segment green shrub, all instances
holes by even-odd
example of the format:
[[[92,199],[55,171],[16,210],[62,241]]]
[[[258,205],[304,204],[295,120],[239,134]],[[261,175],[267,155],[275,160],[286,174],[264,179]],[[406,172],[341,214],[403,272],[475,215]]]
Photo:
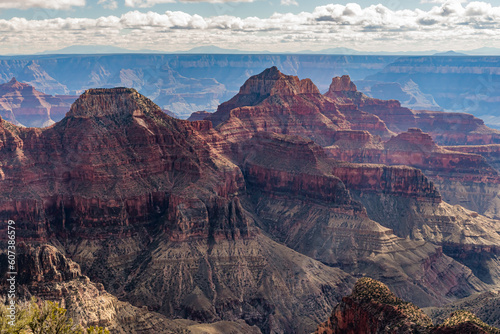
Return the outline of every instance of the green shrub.
[[[9,317],[10,313],[6,305],[0,303],[0,333],[11,334],[110,334],[107,329],[100,327],[91,327],[84,329],[80,324],[74,324],[73,320],[67,314],[67,310],[61,307],[56,303],[49,301],[44,301],[38,304],[35,298],[29,302],[21,303],[16,305],[16,317],[13,326]]]

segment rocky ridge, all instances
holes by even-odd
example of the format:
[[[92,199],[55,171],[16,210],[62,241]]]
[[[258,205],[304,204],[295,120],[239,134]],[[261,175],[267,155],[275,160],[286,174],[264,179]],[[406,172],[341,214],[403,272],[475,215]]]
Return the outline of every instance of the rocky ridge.
[[[56,96],[52,96],[39,92],[32,86],[28,84],[19,82],[14,77],[8,82],[0,85],[0,116],[16,125],[31,127],[45,127],[54,124],[54,122],[61,120],[69,109],[72,102],[78,97],[74,96],[67,96],[63,98]]]
[[[228,101],[220,105],[217,111],[206,118],[212,122],[219,132],[231,141],[243,141],[251,138],[253,133],[261,131],[292,135],[297,135],[311,139],[322,145],[328,145],[333,140],[336,130],[350,129],[353,124],[361,124],[377,135],[388,136],[389,132],[381,120],[377,117],[351,107],[348,113],[343,114],[338,105],[331,100],[320,94],[318,88],[308,79],[301,80],[297,77],[283,74],[276,67],[272,67],[259,74],[248,79],[241,88],[239,93]]]
[[[361,278],[356,284],[351,294],[343,299],[341,303],[334,309],[330,318],[324,323],[319,325],[315,333],[320,334],[349,333],[418,333],[500,333],[499,329],[489,326],[472,314],[464,311],[454,313],[440,325],[433,325],[431,320],[424,312],[414,305],[396,297],[385,285],[370,278]]]
[[[378,116],[386,125],[390,130],[396,133],[404,132],[411,128],[420,128],[425,132],[430,134],[435,141],[442,145],[470,145],[497,144],[500,140],[500,131],[489,128],[485,125],[483,121],[469,114],[434,111],[419,110],[417,111],[402,107],[400,102],[396,100],[382,100],[369,97],[358,91],[355,85],[348,76],[332,78],[332,83],[328,91],[325,95],[340,104],[352,105],[365,112]]]

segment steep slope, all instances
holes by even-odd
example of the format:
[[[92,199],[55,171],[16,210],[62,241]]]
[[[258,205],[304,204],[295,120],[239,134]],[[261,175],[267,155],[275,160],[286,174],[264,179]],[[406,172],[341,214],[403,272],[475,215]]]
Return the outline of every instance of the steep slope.
[[[119,300],[114,296],[106,292],[102,284],[91,282],[89,278],[82,275],[79,265],[68,259],[54,246],[45,244],[37,246],[29,246],[22,243],[18,249],[17,259],[18,267],[18,303],[23,299],[29,300],[34,296],[40,299],[58,302],[60,306],[68,309],[68,316],[84,327],[95,326],[105,327],[113,333],[133,334],[138,333],[150,334],[163,333],[177,333],[184,330],[196,333],[199,326],[213,333],[226,333],[230,331],[240,334],[252,334],[261,333],[258,328],[249,326],[242,322],[220,322],[212,324],[201,324],[187,320],[171,320],[160,314],[148,311],[147,307],[139,308]],[[0,272],[4,272],[7,268],[7,258],[6,253],[1,253]],[[3,282],[0,287],[4,293],[8,289]]]
[[[439,148],[430,137],[417,130],[408,134],[404,133],[385,142],[366,131],[344,129],[353,126],[347,121],[348,109],[357,110],[357,106],[349,96],[358,97],[367,103],[376,106],[378,102],[359,93],[349,77],[334,78],[326,99],[321,99],[312,90],[307,93],[308,81],[284,75],[274,67],[249,79],[233,99],[220,106],[219,110],[207,118],[215,123],[223,136],[236,143],[244,142],[261,131],[309,138],[322,145],[331,140],[339,145],[326,147],[330,154],[336,150],[339,159],[348,161],[395,164],[409,164],[426,169],[439,182],[443,173],[452,172],[456,179],[446,179],[442,182],[469,182],[472,188],[488,180],[495,187],[499,175],[480,156],[446,151]],[[444,246],[446,253],[468,265],[488,284],[498,284],[497,251],[500,240],[497,232],[499,222],[445,203],[434,185],[419,171],[412,168],[400,167],[389,168],[379,165],[358,165],[337,163],[325,174],[338,177],[350,192],[352,196],[366,207],[370,218],[395,232],[398,237],[429,241]],[[244,171],[249,190],[257,190],[251,209],[270,222],[271,229],[266,228],[266,224],[259,225],[290,247],[303,252],[312,241],[305,242],[304,238],[309,238],[325,249],[311,248],[304,253],[327,263],[338,265],[331,247],[338,247],[334,242],[316,238],[322,234],[315,228],[327,224],[316,219],[327,217],[327,211],[312,212],[312,206],[289,208],[290,200],[280,204],[277,197],[284,193],[287,200],[295,198],[297,189],[304,189],[302,196],[336,202],[337,181],[328,180],[325,186],[310,165],[298,174],[296,170],[302,156],[290,153],[296,151],[307,157],[300,145],[291,140],[292,144],[261,146],[259,154],[245,156],[253,147],[238,147],[236,154]],[[308,128],[295,126],[281,126],[283,110],[287,111],[283,119],[288,121],[294,109],[288,106],[288,99],[293,106],[313,105],[305,110],[314,112],[310,119],[320,115],[322,103],[332,103],[345,120],[344,127],[322,132],[316,123],[313,134]],[[354,211],[344,202],[338,210],[348,212]],[[254,159],[259,156],[268,158],[264,166]],[[311,231],[309,235],[302,225],[300,221],[306,221]],[[267,202],[268,197],[261,193],[266,188],[273,194]],[[457,196],[457,192],[447,189],[445,196]],[[391,101],[381,101],[381,109],[386,108]],[[377,229],[373,226],[356,225],[362,229]],[[481,261],[472,261],[480,253]],[[328,196],[322,188],[331,189]],[[351,261],[359,256],[351,254]],[[318,158],[314,153],[310,161]],[[349,251],[341,254],[348,257]],[[295,173],[289,176],[286,171]]]
[[[396,100],[382,100],[371,98],[358,91],[355,85],[348,76],[339,77],[333,78],[329,90],[324,94],[338,103],[354,105],[361,110],[378,116],[387,126],[392,131],[398,133],[406,131],[410,128],[419,128],[428,133],[441,145],[457,145],[492,144],[500,142],[500,131],[488,128],[481,119],[476,118],[470,114],[420,110],[416,111],[402,107],[400,102]]]
[[[339,267],[354,275],[373,275],[393,287],[398,293],[421,305],[439,304],[448,299],[482,289],[485,285],[477,280],[468,269],[442,254],[441,249],[422,240],[416,241],[396,237],[391,230],[369,219],[363,206],[351,197],[350,192],[364,185],[366,193],[389,194],[397,198],[408,198],[423,201],[440,201],[439,195],[432,186],[419,171],[410,168],[366,167],[362,165],[343,165],[328,159],[322,149],[311,141],[297,137],[266,133],[259,133],[240,150],[245,153],[241,162],[247,184],[248,202],[243,204],[250,211],[255,213],[259,226],[275,239],[300,252],[335,267]]]
[[[353,196],[362,202],[371,218],[394,230],[397,236],[426,240],[443,246],[444,252],[471,268],[478,277],[488,284],[499,284],[498,273],[500,236],[498,232],[500,228],[500,221],[482,216],[457,205],[453,206],[438,198],[423,201],[418,198],[406,198],[385,192],[381,194],[366,188],[367,180],[358,180],[358,185],[349,183],[348,178],[336,173],[350,189]],[[450,151],[436,145],[429,136],[416,128],[402,133],[386,142],[378,142],[365,132],[343,132],[333,146],[325,148],[329,155],[340,160],[361,163],[381,163],[391,165],[408,165],[420,168],[436,187],[443,198],[453,204],[461,204],[477,211],[485,213],[495,205],[500,182],[498,172],[489,165],[484,158],[478,155]],[[366,165],[367,169],[377,169],[376,165]],[[424,189],[415,180],[416,189]],[[463,202],[464,197],[470,201]]]
[[[328,226],[332,209],[341,221],[339,214],[358,215],[353,224],[355,230],[377,230],[377,226],[359,219],[358,209],[345,202],[337,205],[338,186],[345,185],[353,197],[365,206],[371,219],[394,231],[397,236],[421,241],[425,240],[445,247],[445,252],[469,266],[487,284],[498,284],[497,251],[500,240],[497,232],[498,222],[443,202],[435,186],[419,171],[413,168],[376,165],[330,164],[330,170],[318,172],[313,162],[318,160],[317,153],[308,154],[303,151],[303,145],[292,139],[281,139],[266,142],[258,132],[269,132],[310,138],[322,145],[329,140],[344,145],[336,148],[341,156],[360,151],[360,162],[403,163],[420,166],[429,165],[435,176],[461,167],[456,174],[458,180],[477,184],[489,177],[494,184],[498,174],[479,156],[448,152],[437,147],[430,137],[417,130],[413,133],[401,134],[385,143],[367,131],[337,129],[324,132],[317,130],[312,134],[308,128],[295,126],[281,126],[283,106],[287,106],[284,119],[289,120],[293,110],[285,101],[291,100],[292,106],[303,106],[313,102],[320,105],[304,108],[318,116],[323,102],[334,102],[335,107],[346,121],[345,126],[353,127],[347,120],[348,110],[357,110],[357,106],[347,95],[360,96],[356,87],[347,76],[333,79],[328,98],[322,99],[313,92],[299,93],[307,90],[307,81],[283,75],[275,67],[249,79],[233,99],[220,106],[219,110],[208,118],[216,124],[216,129],[229,140],[241,144],[255,136],[255,147],[244,145],[232,150],[244,172],[249,192],[255,191],[249,210],[264,218],[259,225],[278,240],[297,250],[331,265],[336,265],[357,275],[367,268],[357,271],[356,264],[349,267],[344,263],[356,263],[354,259],[362,259],[364,255],[353,252],[340,252],[341,244],[327,238],[330,234],[318,230],[318,226]],[[325,210],[309,205],[290,206],[299,194],[301,199],[326,201],[333,208]],[[466,295],[482,284],[477,282],[461,291],[457,288],[454,293]],[[307,168],[300,169],[301,160],[309,157],[310,162]],[[336,254],[350,258],[339,262]],[[428,293],[415,293],[415,299]],[[378,102],[361,96],[370,103]],[[392,102],[381,101],[383,107]],[[338,177],[342,183],[328,177]],[[339,222],[332,218],[331,225]],[[353,241],[357,247],[362,243]],[[259,153],[250,153],[257,148]],[[398,279],[406,280],[402,274]],[[482,258],[474,263],[477,256]],[[459,286],[464,282],[455,281]],[[348,161],[353,159],[339,157]],[[364,123],[357,122],[362,128]]]
[[[450,304],[438,308],[430,307],[423,310],[437,323],[443,323],[448,316],[448,315],[459,310],[465,310],[477,315],[481,320],[490,325],[495,327],[500,328],[500,294],[497,292],[490,291],[464,298]]]
[[[18,227],[18,240],[31,243],[57,241],[66,252],[94,282],[103,283],[107,291],[136,306],[145,306],[166,316],[208,321],[244,319],[249,325],[257,325],[266,333],[292,333],[312,330],[315,324],[353,283],[352,278],[339,269],[331,268],[276,243],[260,233],[253,223],[253,219],[241,206],[239,195],[245,192],[244,178],[240,168],[218,153],[225,147],[220,137],[206,121],[197,122],[181,121],[165,115],[157,106],[130,88],[88,90],[74,103],[66,118],[47,129],[22,129],[2,120],[0,124],[2,169],[0,212],[2,219],[14,219]]]
[[[463,153],[458,152],[458,148],[452,151],[447,148],[436,145],[430,135],[423,132],[419,129],[410,128],[408,132],[404,132],[386,142],[379,141],[366,132],[339,132],[333,145],[326,148],[327,152],[334,158],[339,160],[360,163],[374,163],[392,165],[406,165],[421,169],[435,184],[446,202],[453,204],[458,204],[492,218],[498,218],[497,212],[500,211],[498,194],[500,190],[500,180],[499,173],[480,155],[469,153],[464,151],[473,152],[473,149],[462,149]]]
[[[331,100],[321,95],[317,87],[308,79],[299,80],[298,77],[285,75],[279,71],[276,67],[272,67],[255,76],[250,77],[241,88],[239,93],[230,100],[220,105],[216,112],[206,118],[212,122],[222,134],[230,140],[237,142],[251,138],[254,132],[263,131],[293,135],[298,135],[309,138],[322,145],[328,145],[332,141],[335,131],[360,126],[378,135],[388,136],[389,132],[383,123],[378,117],[360,111],[352,107],[342,110]]]
[[[471,313],[465,312],[455,312],[440,325],[433,325],[431,320],[424,312],[414,305],[398,298],[383,284],[370,278],[361,278],[356,284],[350,296],[344,297],[341,303],[334,309],[330,318],[324,323],[319,325],[315,334],[330,334],[341,333],[345,334],[364,333],[463,333],[477,334],[500,333],[498,329],[487,325]]]
[[[71,104],[76,98],[70,96],[63,99],[45,94],[38,91],[33,87],[27,84],[19,82],[13,77],[9,82],[0,85],[0,116],[9,121],[18,125],[32,127],[40,127],[52,125],[56,121],[61,120],[69,109]]]

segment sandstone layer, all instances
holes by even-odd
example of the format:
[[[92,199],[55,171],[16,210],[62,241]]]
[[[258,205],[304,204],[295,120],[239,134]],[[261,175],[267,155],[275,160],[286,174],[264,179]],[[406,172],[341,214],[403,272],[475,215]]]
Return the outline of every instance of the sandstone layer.
[[[390,130],[396,133],[404,132],[411,128],[419,128],[431,135],[434,140],[442,145],[471,145],[496,144],[500,142],[500,131],[489,128],[485,125],[483,121],[469,114],[434,111],[419,110],[417,111],[402,107],[400,102],[396,100],[383,100],[371,98],[358,91],[355,85],[348,76],[334,78],[328,91],[325,95],[340,104],[345,104],[352,105],[365,112],[378,116]]]
[[[375,116],[351,107],[341,110],[343,108],[321,94],[316,86],[308,79],[299,80],[299,77],[284,75],[276,67],[272,67],[259,74],[248,79],[240,89],[239,93],[230,100],[220,105],[216,112],[205,118],[211,121],[224,136],[233,141],[240,141],[250,139],[255,132],[262,131],[291,135],[297,135],[311,139],[322,145],[328,145],[332,142],[335,132],[342,129],[349,129],[353,126],[362,126],[377,135],[388,136],[389,132],[383,122]]]
[[[0,85],[0,116],[5,119],[17,125],[31,127],[43,127],[51,125],[63,118],[65,114],[70,108],[71,104],[78,97],[74,96],[66,96],[63,98],[56,96],[51,96],[40,92],[28,84],[19,82],[14,77],[8,82]]]

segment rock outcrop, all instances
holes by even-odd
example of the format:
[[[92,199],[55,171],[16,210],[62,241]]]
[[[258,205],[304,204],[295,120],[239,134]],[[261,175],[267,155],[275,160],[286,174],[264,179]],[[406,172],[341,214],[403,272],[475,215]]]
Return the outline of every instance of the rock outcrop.
[[[187,120],[190,121],[201,121],[205,119],[205,118],[211,114],[212,113],[210,113],[206,111],[196,111],[191,114]]]
[[[31,127],[45,127],[54,124],[54,122],[61,120],[69,109],[72,102],[78,97],[74,96],[68,96],[63,99],[57,96],[51,96],[40,92],[28,84],[19,82],[14,77],[8,82],[0,85],[0,116],[5,119],[17,125]]]
[[[245,204],[249,211],[255,212],[258,225],[275,239],[296,250],[331,266],[338,267],[356,276],[361,274],[374,275],[396,289],[400,293],[420,305],[437,304],[444,302],[458,290],[467,294],[484,288],[484,283],[470,276],[471,272],[443,254],[441,249],[422,241],[416,242],[395,237],[393,231],[368,218],[364,207],[350,196],[352,192],[362,191],[375,196],[393,196],[397,198],[406,198],[426,203],[437,203],[441,202],[439,194],[419,170],[406,167],[369,166],[352,164],[344,164],[329,160],[321,147],[311,141],[297,137],[258,132],[241,150],[246,153],[242,164],[246,182],[249,204]],[[397,262],[392,256],[393,252],[400,254]],[[463,275],[461,270],[466,270],[469,274]],[[436,280],[432,277],[448,278]]]
[[[44,244],[37,246],[20,244],[18,248],[18,296],[18,303],[35,297],[39,299],[57,302],[62,307],[67,309],[69,318],[84,327],[95,326],[106,327],[111,333],[128,334],[142,333],[146,334],[187,332],[192,333],[197,333],[203,330],[221,334],[229,332],[241,334],[254,334],[261,333],[257,327],[249,326],[242,321],[236,322],[218,322],[211,324],[201,324],[194,321],[184,319],[172,320],[158,313],[149,311],[147,307],[137,308],[126,302],[120,301],[114,296],[107,292],[102,284],[93,282],[86,276],[82,275],[79,265],[67,258],[62,252],[52,245]],[[7,266],[5,253],[1,253],[0,258],[0,271],[2,272]],[[6,292],[6,287],[2,284],[0,290]]]
[[[358,163],[364,163],[362,168],[368,176],[360,176],[352,172],[357,169],[349,165],[334,172],[346,185],[355,199],[359,200],[367,210],[369,217],[392,229],[399,237],[421,238],[443,246],[444,252],[471,268],[485,283],[498,285],[497,272],[499,236],[497,232],[499,224],[494,213],[498,212],[496,205],[500,179],[497,171],[489,165],[485,159],[479,155],[448,150],[435,144],[431,137],[418,129],[411,129],[407,132],[402,133],[386,142],[375,141],[368,133],[353,132],[343,132],[332,146],[325,148],[328,154],[336,159]],[[380,175],[384,175],[382,170],[399,170],[407,175],[411,175],[410,170],[404,167],[383,167],[375,165],[379,163],[389,165],[408,165],[421,169],[423,174],[415,169],[413,178],[405,182],[401,182],[409,177],[396,176],[388,183],[400,187],[405,184],[412,186],[408,190],[400,189],[398,191],[374,190],[371,185],[379,186]],[[474,211],[464,209],[456,204],[460,204]],[[482,216],[476,212],[489,215],[489,217]],[[375,172],[378,168],[378,178]]]
[[[448,333],[466,333],[477,334],[500,333],[499,329],[490,326],[483,322],[471,313],[463,311],[455,312],[441,324],[434,325],[429,317],[420,309],[414,305],[396,297],[385,285],[370,278],[361,278],[356,284],[350,296],[344,297],[341,303],[335,307],[329,319],[324,323],[319,325],[315,334],[331,334],[340,333],[344,334],[367,333],[425,333],[429,334]]]
[[[297,77],[283,74],[275,67],[271,67],[260,74],[249,78],[241,88],[239,93],[230,100],[220,105],[217,112],[207,117],[222,134],[232,141],[239,142],[249,139],[255,132],[262,131],[291,135],[297,135],[311,139],[321,145],[329,145],[332,141],[336,131],[355,127],[364,126],[377,135],[388,136],[389,132],[381,120],[377,117],[361,111],[351,106],[346,107],[338,105],[328,98],[320,94],[318,88],[308,79],[301,80]]]
[[[363,278],[357,281],[350,296],[344,297],[341,303],[333,311],[331,317],[324,323],[318,326],[315,334],[356,333],[411,333],[415,332],[422,333],[427,332],[432,325],[431,319],[417,307],[396,297],[387,286],[379,282],[369,278]]]
[[[432,319],[436,323],[443,323],[451,313],[462,310],[471,312],[483,321],[489,325],[500,329],[500,293],[493,291],[489,291],[480,294],[476,294],[459,300],[450,304],[439,307],[434,307],[423,309]]]
[[[332,83],[328,91],[325,95],[340,104],[348,104],[353,105],[360,110],[378,116],[390,130],[396,133],[404,132],[411,128],[420,128],[425,132],[430,134],[435,141],[441,145],[470,145],[495,144],[500,142],[500,131],[489,128],[485,125],[483,121],[469,114],[421,110],[415,111],[401,106],[400,102],[396,100],[382,100],[369,97],[358,91],[348,76],[333,78]]]

